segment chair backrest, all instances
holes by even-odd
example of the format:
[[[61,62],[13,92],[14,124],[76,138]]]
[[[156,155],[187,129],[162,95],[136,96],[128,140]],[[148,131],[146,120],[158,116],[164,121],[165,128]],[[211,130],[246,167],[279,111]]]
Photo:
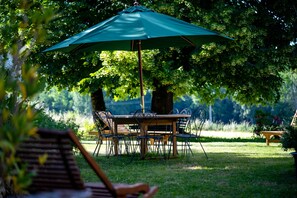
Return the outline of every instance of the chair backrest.
[[[136,121],[136,126],[134,126],[134,129],[138,129],[137,132],[140,132],[140,126],[142,119],[146,119],[146,121],[152,123],[156,123],[155,126],[157,126],[157,121],[155,117],[156,113],[153,112],[149,110],[146,110],[144,114],[142,111],[143,110],[138,110],[134,112],[133,116]],[[150,126],[149,127],[148,131],[153,131],[156,129]]]
[[[185,133],[185,132],[190,130],[187,130],[189,127],[190,118],[180,118],[177,123],[177,129],[179,133]],[[180,110],[180,114],[182,114],[191,115],[192,113],[190,109],[188,108],[183,109],[181,112]]]
[[[181,110],[180,113],[180,114],[184,114],[191,115],[192,113],[191,109],[189,108],[185,108]]]
[[[94,113],[96,113],[99,120],[104,123],[105,126],[109,129],[109,133],[114,135],[118,135],[116,134],[115,133],[114,126],[113,117],[112,113],[109,111],[98,111]],[[129,133],[129,129],[123,124],[118,124],[117,126],[117,130],[118,134],[127,134]]]
[[[33,137],[23,142],[17,150],[17,156],[24,162],[28,164],[28,171],[36,175],[33,178],[32,184],[29,189],[30,193],[50,191],[60,189],[77,189],[75,190],[85,189],[84,183],[81,177],[79,169],[74,158],[72,145],[75,145],[80,151],[88,163],[106,187],[110,194],[115,195],[115,191],[112,184],[98,165],[87,152],[80,143],[78,139],[72,131],[58,131],[39,129],[36,137]],[[45,163],[43,164],[41,159],[45,159]]]
[[[179,114],[179,110],[177,108],[173,108],[169,113],[170,114]]]
[[[106,130],[109,134],[110,133],[110,129],[108,125],[104,122],[103,121],[100,116],[98,111],[93,111],[92,113],[93,117],[93,121],[96,127],[99,134],[99,137],[102,136],[102,132],[103,134]]]
[[[113,126],[112,123],[112,118],[111,120],[112,115],[111,112],[107,111],[98,111],[96,112],[95,112],[100,121],[104,123],[104,125],[110,129],[111,131]]]
[[[100,125],[104,125],[104,130],[101,132],[106,134],[106,133],[115,135],[114,132],[114,125],[112,117],[113,117],[112,113],[108,111],[95,111],[94,113],[96,118],[96,122],[98,122],[102,124]],[[124,126],[126,125],[117,125],[118,130],[117,130],[119,134],[122,133],[127,133],[130,131]],[[98,131],[100,131],[99,128]]]
[[[28,163],[28,170],[31,172],[36,174],[33,178],[33,182],[29,190],[31,192],[50,191],[54,189],[84,189],[84,185],[82,179],[81,179],[79,170],[72,154],[72,147],[70,143],[70,140],[65,133],[48,133],[44,130],[40,130],[37,132],[38,136],[37,137],[31,138],[22,143],[18,149],[17,156],[24,162]],[[46,162],[44,164],[40,163],[42,158],[46,159]]]
[[[190,126],[191,130],[193,130],[195,132],[196,136],[200,136],[203,126],[206,120],[206,111],[202,108],[199,108],[195,109],[191,115],[190,122]]]

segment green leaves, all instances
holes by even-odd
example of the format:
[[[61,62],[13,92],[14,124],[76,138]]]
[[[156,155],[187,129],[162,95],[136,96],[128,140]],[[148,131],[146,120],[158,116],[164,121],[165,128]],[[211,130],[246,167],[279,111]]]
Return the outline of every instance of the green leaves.
[[[103,79],[102,84],[107,93],[115,98],[116,100],[137,97],[139,96],[139,88],[140,86],[138,66],[138,60],[136,52],[113,51],[115,52],[102,52],[100,57],[103,62],[102,64],[103,66],[97,73],[96,77]],[[143,53],[143,73],[148,70],[149,65],[145,64],[151,61],[149,61],[150,56],[148,56]],[[144,90],[148,86],[146,78],[144,76]]]
[[[28,100],[34,96],[39,89],[37,83],[38,78],[37,77],[36,69],[33,67],[23,70],[21,79],[15,79],[9,72],[4,70],[3,66],[1,66],[0,75],[0,84],[5,85],[4,89],[1,93],[0,114],[0,150],[1,168],[2,170],[1,175],[7,184],[13,183],[14,192],[20,193],[23,192],[30,182],[31,177],[25,173],[25,170],[19,167],[19,161],[15,156],[16,150],[20,143],[30,136],[34,135],[36,130],[33,123],[36,113],[28,102]]]
[[[32,175],[28,174],[24,166],[20,166],[21,163],[15,155],[17,149],[21,142],[31,136],[35,135],[36,129],[33,124],[36,114],[34,107],[30,102],[43,85],[37,74],[38,66],[29,63],[28,59],[36,49],[36,45],[40,42],[44,41],[45,37],[44,26],[52,17],[53,9],[48,6],[49,1],[45,0],[31,1],[19,0],[13,1],[0,1],[0,90],[0,158],[1,162],[0,164],[1,176],[5,185],[5,192],[0,193],[5,197],[16,193],[18,194],[23,193],[30,183]]]
[[[161,12],[221,33],[235,39],[228,43],[210,43],[192,51],[181,49],[171,49],[163,52],[157,51],[142,53],[147,57],[143,59],[144,73],[144,82],[145,90],[149,89],[154,90],[161,86],[167,86],[169,91],[173,91],[175,97],[193,93],[204,102],[210,102],[219,97],[223,97],[227,95],[241,103],[254,104],[263,104],[272,103],[279,99],[279,89],[281,85],[280,71],[284,71],[289,67],[296,68],[295,46],[289,44],[296,36],[294,25],[296,21],[295,12],[288,2],[286,5],[278,1],[271,3],[267,1],[211,1],[175,0],[173,1],[153,2],[140,2],[145,6]],[[99,57],[100,52],[91,54],[47,55],[41,58],[41,70],[50,85],[56,85],[69,88],[78,87],[83,91],[93,91],[100,87],[106,89],[108,94],[119,100],[139,96],[139,81],[137,63],[137,57],[136,53],[110,52],[103,52],[100,58],[105,62],[102,66]],[[119,10],[123,9],[125,3],[129,5],[129,1],[75,1],[67,2],[59,1],[50,3],[59,13],[59,18],[53,21],[47,29],[51,41],[45,45],[49,46],[62,40],[113,15]],[[160,84],[154,86],[153,81]]]

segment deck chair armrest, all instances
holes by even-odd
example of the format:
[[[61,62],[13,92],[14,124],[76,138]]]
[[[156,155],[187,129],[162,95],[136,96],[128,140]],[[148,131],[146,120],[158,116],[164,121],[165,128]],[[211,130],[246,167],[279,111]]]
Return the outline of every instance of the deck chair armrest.
[[[150,190],[144,194],[143,193],[143,198],[149,198],[154,197],[154,196],[157,192],[158,191],[158,187],[156,186],[152,186],[148,189]]]
[[[118,196],[119,194],[119,197],[126,197],[127,194],[142,193],[143,193],[144,197],[148,197],[147,198],[151,197],[157,192],[157,188],[152,191],[151,192],[151,187],[150,189],[149,185],[142,183],[137,183],[135,184],[130,185],[126,184],[115,184],[114,187],[117,193]]]
[[[130,184],[132,185],[126,184],[114,184],[113,186],[116,192],[118,198],[119,197],[125,197],[130,194],[130,195],[139,193],[143,194],[143,197],[148,198],[153,197],[156,193],[158,191],[158,187],[154,186],[155,187],[150,187],[146,184],[142,183],[138,183],[136,184]],[[102,188],[103,186],[102,184],[96,183],[86,183],[85,186],[86,188],[90,188],[96,191],[96,189],[98,190]]]

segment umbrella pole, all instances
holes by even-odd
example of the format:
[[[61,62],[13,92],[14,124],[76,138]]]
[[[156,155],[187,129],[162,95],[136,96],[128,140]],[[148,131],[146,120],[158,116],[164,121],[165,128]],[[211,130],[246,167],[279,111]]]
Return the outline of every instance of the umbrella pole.
[[[141,42],[139,39],[138,44],[138,57],[139,71],[140,85],[141,101],[141,107],[142,113],[145,113],[145,109],[144,111],[145,107],[144,100],[143,85],[143,80],[142,65],[141,47]]]

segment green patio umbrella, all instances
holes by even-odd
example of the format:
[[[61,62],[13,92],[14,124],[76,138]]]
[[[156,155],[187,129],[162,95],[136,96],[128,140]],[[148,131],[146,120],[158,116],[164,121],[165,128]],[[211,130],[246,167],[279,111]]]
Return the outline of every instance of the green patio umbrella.
[[[113,50],[138,51],[139,77],[140,81],[141,108],[144,110],[144,104],[143,83],[142,70],[141,49],[154,49],[171,47],[200,46],[205,43],[230,40],[230,38],[209,30],[160,13],[155,12],[145,7],[136,4],[120,12],[116,15],[100,23],[91,27],[86,30],[67,39],[43,51],[45,52],[54,51],[59,51],[68,53],[75,52],[100,51]]]

